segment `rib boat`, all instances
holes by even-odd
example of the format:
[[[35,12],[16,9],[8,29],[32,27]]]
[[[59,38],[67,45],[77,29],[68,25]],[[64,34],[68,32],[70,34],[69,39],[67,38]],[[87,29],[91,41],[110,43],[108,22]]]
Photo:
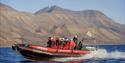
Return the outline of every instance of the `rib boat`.
[[[14,44],[16,45],[12,46],[12,49],[18,52],[23,56],[27,58],[37,58],[35,59],[39,58],[37,59],[44,58],[59,57],[76,57],[87,54],[91,52],[92,51],[87,49],[81,50],[77,50],[63,49],[54,48],[44,47],[39,45],[27,44]]]

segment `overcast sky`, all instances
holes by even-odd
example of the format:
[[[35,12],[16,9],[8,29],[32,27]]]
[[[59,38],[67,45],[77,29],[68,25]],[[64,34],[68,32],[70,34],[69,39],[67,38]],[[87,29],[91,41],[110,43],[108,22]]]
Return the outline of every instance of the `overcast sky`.
[[[47,6],[50,6],[55,5],[60,6],[60,7],[69,9],[77,11],[84,10],[92,9],[93,10],[98,10],[102,12],[106,15],[111,18],[115,21],[122,24],[125,24],[125,0],[0,0],[0,2],[1,2],[10,6],[20,11],[32,12],[33,13]]]

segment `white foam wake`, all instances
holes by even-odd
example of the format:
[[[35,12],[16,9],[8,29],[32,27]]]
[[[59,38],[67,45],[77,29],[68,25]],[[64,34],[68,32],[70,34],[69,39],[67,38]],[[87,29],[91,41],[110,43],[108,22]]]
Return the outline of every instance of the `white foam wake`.
[[[91,53],[78,57],[71,57],[59,58],[55,58],[51,60],[60,61],[69,61],[74,60],[87,59],[94,59],[92,58],[99,59],[111,59],[109,58],[113,59],[111,58],[116,59],[125,59],[125,52],[116,51],[110,52],[110,53],[105,50],[107,49],[100,49],[96,50],[91,52]]]

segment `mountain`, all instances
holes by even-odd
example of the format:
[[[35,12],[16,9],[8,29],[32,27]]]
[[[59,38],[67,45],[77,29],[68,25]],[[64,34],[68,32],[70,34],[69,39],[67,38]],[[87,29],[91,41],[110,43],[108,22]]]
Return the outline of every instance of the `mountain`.
[[[9,6],[4,4],[0,3],[0,43],[1,47],[3,45],[11,44],[11,45],[15,43],[21,43],[22,38],[26,38],[24,39],[27,40],[34,42],[40,42],[42,43],[46,41],[48,36],[56,35],[63,36],[72,36],[76,34],[78,35],[80,39],[85,36],[88,31],[92,33],[96,38],[97,42],[96,44],[125,44],[125,25],[117,23],[103,13],[97,10],[88,10],[78,11],[74,11],[67,9],[62,8],[57,6],[46,7],[42,9],[41,9],[33,14],[28,12],[23,12],[16,10]],[[93,44],[92,42],[88,43],[88,42],[85,43],[89,44]]]
[[[39,10],[40,11],[38,11],[33,14],[36,14],[47,13],[51,13],[54,12],[52,13],[57,12],[71,12],[71,10],[65,9],[55,5],[54,6],[50,6],[49,8],[49,6]]]
[[[33,14],[29,13],[23,12],[18,11],[7,5],[0,3],[0,42],[3,44],[7,44],[16,43],[17,41],[21,42],[20,41],[19,39],[14,39],[16,38],[20,38],[22,33],[26,31],[29,32],[33,32],[35,28],[36,25],[34,23],[33,17],[34,18]]]
[[[62,34],[62,33],[66,35],[68,35],[64,33],[73,34],[81,34],[79,35],[83,34],[84,36],[87,31],[91,31],[93,34],[97,35],[99,42],[113,42],[111,41],[115,42],[124,41],[125,34],[124,29],[125,29],[125,25],[120,24],[115,22],[111,19],[101,12],[96,10],[92,10],[76,11],[71,11],[71,12],[68,10],[57,7],[56,8],[52,7],[51,7],[46,10],[49,10],[50,8],[51,12],[43,12],[42,10],[46,9],[45,8],[35,13],[36,16],[40,19],[39,22],[43,22],[40,24],[42,24],[41,26],[45,28],[44,26],[47,25],[52,25],[50,26],[45,26],[47,27],[46,29],[50,28],[49,30],[49,34],[50,32],[53,33],[51,32],[58,34]],[[36,14],[37,13],[39,14]]]

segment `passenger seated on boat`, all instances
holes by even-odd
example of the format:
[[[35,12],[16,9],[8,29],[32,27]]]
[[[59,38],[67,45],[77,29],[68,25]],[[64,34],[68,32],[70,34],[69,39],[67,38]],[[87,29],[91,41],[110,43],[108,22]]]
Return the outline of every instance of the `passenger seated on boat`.
[[[72,38],[70,41],[70,49],[72,49],[73,50],[76,46],[76,44],[73,40]]]
[[[51,47],[51,49],[54,45],[54,41],[53,37],[49,37],[47,44],[47,47]]]
[[[59,38],[60,37],[56,37],[56,40],[55,40],[57,48],[60,48],[58,47],[59,45],[59,41],[60,43]]]
[[[64,38],[59,38],[59,42],[58,47],[59,49],[63,49]]]
[[[70,43],[69,39],[65,38],[67,39],[65,40],[63,49],[69,49],[69,45]]]
[[[71,40],[66,41],[66,43],[63,49],[69,49],[73,50],[76,45],[74,41],[72,40],[74,39],[69,39]]]
[[[77,49],[78,45],[78,38],[76,34],[73,38],[73,42],[74,41],[76,45],[74,49]]]
[[[56,42],[52,42],[54,43],[52,48],[64,49],[63,48],[63,46],[64,38],[59,38],[57,37],[55,41]]]
[[[77,48],[79,50],[81,50],[83,46],[82,41],[80,41]]]

